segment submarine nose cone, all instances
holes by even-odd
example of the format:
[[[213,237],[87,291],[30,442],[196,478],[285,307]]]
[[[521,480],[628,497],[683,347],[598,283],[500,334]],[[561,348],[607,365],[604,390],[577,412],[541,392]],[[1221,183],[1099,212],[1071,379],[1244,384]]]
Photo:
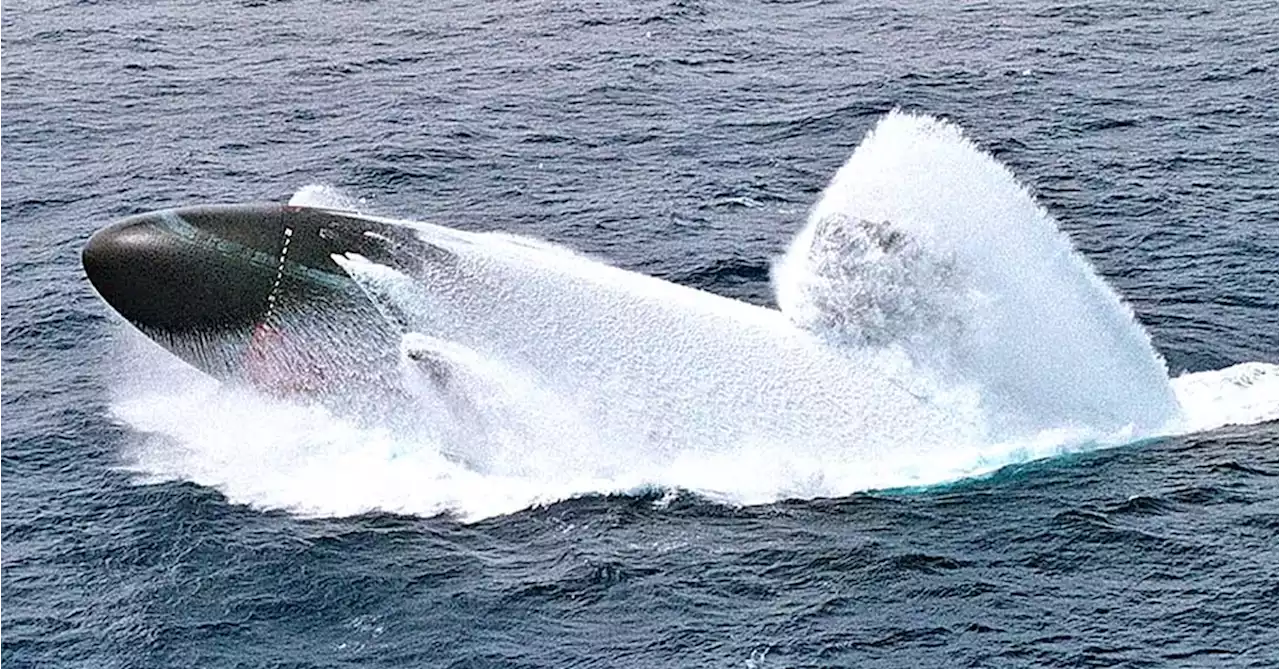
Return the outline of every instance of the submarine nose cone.
[[[134,217],[109,226],[95,233],[82,251],[82,263],[86,274],[94,288],[112,308],[131,321],[149,324],[153,321],[161,322],[171,315],[175,307],[181,307],[175,278],[177,268],[165,251],[168,244],[162,231],[145,217]]]
[[[251,327],[263,313],[274,276],[271,271],[242,259],[243,253],[227,252],[225,238],[202,224],[199,216],[179,216],[173,211],[130,217],[94,233],[82,251],[82,265],[93,287],[111,307],[140,328],[175,333],[183,333]],[[216,228],[256,227],[251,236],[273,238],[270,221],[237,220],[212,211],[204,216]]]

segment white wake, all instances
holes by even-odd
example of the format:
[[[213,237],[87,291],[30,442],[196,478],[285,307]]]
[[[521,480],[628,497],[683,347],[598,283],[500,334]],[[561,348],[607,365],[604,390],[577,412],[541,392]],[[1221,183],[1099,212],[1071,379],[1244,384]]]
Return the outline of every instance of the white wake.
[[[269,399],[212,382],[136,336],[127,337],[113,414],[143,435],[128,453],[130,466],[151,478],[178,478],[216,487],[235,501],[317,515],[346,515],[374,510],[477,519],[584,494],[680,488],[738,505],[949,481],[1029,459],[1148,437],[1277,419],[1280,391],[1276,364],[1254,363],[1169,380],[1141,325],[1009,171],[966,139],[957,127],[931,118],[894,113],[882,120],[836,176],[773,274],[781,314],[609,267],[565,249],[509,235],[461,233],[418,223],[419,236],[458,259],[449,269],[418,277],[353,256],[338,259],[375,302],[405,321],[400,363],[403,384],[419,401],[422,429],[360,426],[323,408]],[[351,208],[358,203],[324,187],[307,187],[291,204]],[[451,369],[449,392],[440,392],[434,364]]]

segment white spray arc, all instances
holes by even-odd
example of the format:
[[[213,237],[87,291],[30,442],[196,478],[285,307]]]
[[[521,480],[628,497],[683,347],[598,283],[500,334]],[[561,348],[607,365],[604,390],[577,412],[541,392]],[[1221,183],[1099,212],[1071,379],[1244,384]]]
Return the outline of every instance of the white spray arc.
[[[691,490],[728,503],[749,504],[954,480],[1018,461],[1155,434],[1276,418],[1277,366],[1257,363],[1168,381],[1143,331],[1009,172],[944,122],[895,112],[882,121],[835,178],[774,274],[782,312],[761,309],[604,265],[560,247],[505,234],[477,234],[412,223],[444,260],[409,271],[349,257],[339,259],[379,306],[406,329],[400,352],[405,387],[421,398],[423,414],[440,429],[411,433],[358,426],[319,407],[263,399],[244,389],[220,387],[190,369],[122,386],[112,412],[145,435],[130,451],[131,466],[151,478],[179,478],[217,487],[234,501],[318,515],[345,515],[373,510],[483,518],[577,495],[663,488]],[[308,187],[291,204],[351,208],[352,201],[326,188]],[[450,370],[442,393],[437,372]]]
[[[1162,430],[1179,416],[1164,364],[1130,309],[1096,273],[1048,214],[1004,166],[975,146],[957,126],[931,117],[894,112],[884,117],[835,176],[783,260],[775,268],[775,286],[780,307],[800,326],[827,333],[846,345],[884,347],[904,352],[917,368],[924,367],[943,383],[974,386],[994,437],[1001,439],[1025,438],[1048,428],[1082,429],[1105,434],[1127,429],[1138,435]]]

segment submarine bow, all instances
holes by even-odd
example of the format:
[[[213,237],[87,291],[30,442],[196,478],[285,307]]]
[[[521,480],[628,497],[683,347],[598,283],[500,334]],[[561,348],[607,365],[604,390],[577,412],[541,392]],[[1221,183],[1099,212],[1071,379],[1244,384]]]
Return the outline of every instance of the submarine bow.
[[[268,368],[268,376],[301,370],[313,377],[358,376],[357,367],[368,367],[395,340],[361,291],[331,257],[336,254],[353,254],[390,261],[394,246],[414,241],[393,227],[341,211],[267,203],[197,206],[163,210],[125,218],[96,232],[83,249],[82,262],[88,279],[102,298],[130,323],[178,357],[206,373],[223,380],[244,378]],[[356,351],[326,345],[335,332],[358,333]]]

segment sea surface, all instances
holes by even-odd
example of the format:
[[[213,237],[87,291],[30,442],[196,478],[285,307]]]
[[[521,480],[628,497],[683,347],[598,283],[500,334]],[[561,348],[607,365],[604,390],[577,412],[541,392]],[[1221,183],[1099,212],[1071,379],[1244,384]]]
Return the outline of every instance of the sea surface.
[[[1277,352],[1277,8],[1274,2],[638,2],[170,1],[10,1],[2,12],[2,476],[3,556],[0,658],[6,669],[56,667],[1276,667],[1278,651],[1277,398],[1237,389],[1241,377],[1275,379]],[[777,306],[771,273],[839,168],[891,109],[949,121],[1020,182],[1128,306],[1169,370],[1206,402],[1198,426],[1139,439],[1006,449],[945,482],[888,477],[846,485],[830,472],[805,470],[786,480],[790,451],[763,452],[706,488],[660,477],[562,485],[556,452],[528,448],[525,477],[450,478],[448,496],[400,440],[307,408],[224,391],[149,345],[97,298],[81,270],[78,252],[93,231],[122,216],[177,205],[319,197],[380,215],[537,237],[620,267],[758,305]],[[1088,396],[1088,382],[1020,359],[1038,389]],[[801,444],[830,462],[857,465],[833,444]],[[1068,325],[1036,336],[1041,345],[1082,341]],[[636,444],[609,443],[603,456],[625,461]],[[1116,352],[1104,346],[1074,359],[1108,362]],[[938,164],[938,174],[963,178],[965,165]],[[955,207],[972,207],[979,194],[957,191]]]

